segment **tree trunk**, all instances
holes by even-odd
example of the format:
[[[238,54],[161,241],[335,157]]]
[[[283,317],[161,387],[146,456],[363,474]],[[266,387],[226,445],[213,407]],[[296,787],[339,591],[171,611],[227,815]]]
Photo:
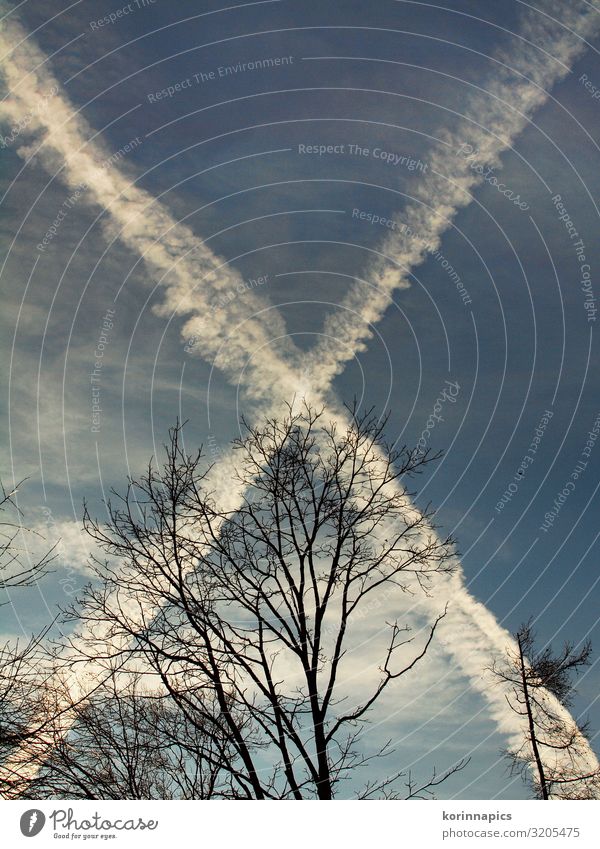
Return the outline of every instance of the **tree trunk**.
[[[546,778],[543,765],[540,754],[536,736],[535,725],[530,700],[525,668],[525,662],[520,635],[517,634],[523,691],[527,714],[529,728],[530,740],[538,774],[542,799],[548,800],[549,796]]]

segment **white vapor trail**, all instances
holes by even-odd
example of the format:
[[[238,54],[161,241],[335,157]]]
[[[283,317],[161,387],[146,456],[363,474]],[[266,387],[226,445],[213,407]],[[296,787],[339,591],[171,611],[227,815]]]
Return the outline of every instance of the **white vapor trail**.
[[[484,179],[474,168],[499,168],[501,154],[508,149],[527,124],[532,112],[546,101],[550,88],[567,75],[573,62],[586,49],[585,39],[600,31],[600,15],[584,2],[565,3],[561,0],[551,0],[542,5],[550,17],[528,14],[524,18],[516,48],[496,54],[496,77],[465,102],[465,117],[455,131],[444,130],[439,135],[438,147],[431,153],[428,172],[420,177],[413,197],[395,219],[396,229],[390,231],[380,248],[380,256],[363,276],[368,284],[356,283],[334,313],[326,320],[322,336],[310,355],[307,366],[315,385],[326,390],[345,363],[366,347],[365,343],[372,335],[370,327],[382,319],[395,290],[409,287],[411,272],[440,247],[442,234],[449,228],[456,213],[471,202],[473,189]]]
[[[46,66],[47,60],[18,23],[6,18],[0,25],[0,53],[2,68],[9,94],[0,104],[0,119],[16,127],[26,116],[27,132],[36,131],[44,137],[28,147],[21,144],[17,151],[23,158],[36,157],[74,191],[85,184],[85,199],[106,211],[109,217],[104,224],[108,238],[117,238],[142,257],[165,290],[165,299],[161,314],[194,314],[202,319],[202,331],[197,340],[198,352],[229,376],[234,377],[245,367],[250,369],[249,382],[255,397],[272,397],[273,381],[291,397],[296,385],[293,373],[275,353],[269,343],[273,335],[285,340],[285,324],[276,311],[269,311],[268,320],[260,315],[266,304],[244,288],[241,275],[212,253],[187,225],[178,223],[166,208],[149,193],[137,187],[115,167],[107,167],[110,155],[81,114],[75,110]],[[247,354],[257,347],[264,353],[247,364]],[[241,288],[244,297],[227,297]],[[235,334],[227,334],[230,327],[238,327]]]
[[[433,615],[439,614],[440,601],[448,600],[448,612],[440,626],[438,639],[477,692],[487,700],[489,715],[501,733],[506,736],[509,750],[516,752],[522,749],[524,740],[529,739],[526,718],[518,715],[508,708],[506,698],[513,695],[511,688],[500,682],[492,669],[493,661],[505,659],[508,651],[513,656],[518,656],[517,643],[511,634],[499,624],[492,612],[470,594],[464,583],[464,573],[456,556],[452,563],[454,570],[448,574],[431,573],[431,594],[419,596],[412,608],[415,613],[421,611]],[[573,718],[554,695],[545,690],[544,696],[546,706],[577,737],[578,745],[575,754],[551,749],[542,753],[542,762],[552,773],[563,772],[567,774],[592,775],[599,769],[598,760]],[[344,412],[329,407],[330,417],[339,429],[346,429],[351,424]],[[382,536],[393,538],[402,529],[397,527],[398,520],[394,520],[390,527],[381,529]],[[399,482],[387,483],[383,491],[388,491],[390,498],[398,494]],[[419,514],[414,506],[411,511],[405,510],[405,520],[415,520]],[[425,545],[428,532],[427,528],[422,533],[420,542]],[[386,458],[379,452],[382,475]],[[397,612],[391,609],[383,612],[393,619]],[[585,781],[576,782],[581,790],[585,790]]]
[[[566,28],[548,18],[528,16],[521,35],[543,47],[537,51],[521,41],[513,54],[500,57],[519,77],[505,69],[488,87],[489,95],[475,95],[467,108],[477,115],[479,127],[473,124],[469,139],[447,131],[442,137],[442,150],[432,155],[430,171],[402,215],[418,238],[394,231],[381,249],[392,260],[380,259],[365,277],[376,286],[365,295],[360,285],[353,288],[338,311],[326,321],[323,339],[309,358],[310,385],[302,386],[291,342],[278,354],[270,340],[285,337],[284,322],[274,309],[262,315],[263,301],[248,293],[215,310],[221,295],[238,287],[242,278],[209,250],[188,226],[177,223],[170,213],[148,193],[136,187],[115,168],[102,167],[108,155],[85,121],[75,110],[45,67],[46,59],[16,22],[6,19],[0,32],[2,68],[10,94],[0,105],[0,119],[16,122],[25,115],[30,119],[28,129],[44,136],[35,154],[72,189],[85,182],[87,199],[108,212],[108,236],[116,237],[141,256],[166,289],[161,314],[190,315],[183,333],[193,335],[198,321],[203,321],[196,351],[219,367],[230,380],[245,370],[245,386],[262,414],[280,414],[284,400],[303,394],[310,403],[320,403],[328,399],[332,381],[350,355],[364,347],[369,336],[368,325],[381,319],[394,289],[409,286],[409,271],[424,261],[428,250],[435,250],[456,211],[470,202],[470,193],[481,179],[455,151],[465,141],[478,150],[477,161],[497,166],[501,152],[510,146],[527,121],[527,116],[547,98],[546,90],[565,75],[584,45],[569,29],[586,37],[597,30],[596,18],[577,3],[567,7],[555,2],[545,5]],[[493,658],[515,644],[510,634],[500,626],[491,612],[468,593],[459,564],[454,576],[436,581],[435,598],[452,599],[443,634],[444,644],[471,683],[487,699],[493,719],[514,747],[522,743],[523,730],[518,718],[508,710],[502,688],[493,687],[485,670]],[[232,484],[233,459],[227,454],[213,469],[213,479],[227,510],[241,504],[242,492]],[[327,415],[345,429],[347,416],[329,404]],[[46,93],[57,85],[50,108],[43,108]],[[585,758],[593,769],[599,764],[589,748]],[[25,159],[33,153],[34,146],[20,147],[19,152]],[[557,705],[569,723],[574,720]],[[248,352],[256,352],[248,366]]]
[[[429,173],[421,178],[414,198],[396,219],[397,228],[389,234],[380,249],[380,257],[363,276],[369,285],[355,284],[335,313],[327,319],[322,336],[309,357],[308,369],[315,389],[326,391],[347,360],[363,349],[372,334],[370,327],[382,319],[394,290],[410,287],[410,271],[426,260],[428,252],[438,250],[443,232],[451,226],[452,217],[472,200],[472,191],[483,179],[470,164],[499,167],[501,153],[509,148],[526,125],[530,116],[547,98],[549,89],[570,72],[570,66],[585,49],[585,40],[600,31],[600,16],[589,4],[553,2],[544,4],[552,18],[527,15],[519,34],[530,43],[519,41],[517,50],[497,57],[507,66],[483,93],[476,94],[466,106],[465,114],[477,115],[466,138],[463,129],[441,134],[442,146],[431,155]],[[515,653],[516,641],[483,604],[474,599],[466,587],[459,563],[452,577],[436,577],[434,597],[450,599],[449,614],[442,630],[444,646],[473,685],[487,700],[491,715],[515,752],[524,740],[524,722],[507,708],[506,693],[490,670],[490,659],[505,656],[507,648]],[[582,755],[577,767],[583,776],[599,769],[597,757],[580,735]],[[552,695],[546,694],[554,713],[578,733],[572,717]],[[555,765],[562,753],[544,752],[550,766]],[[470,162],[460,151],[467,144],[467,154],[475,152]],[[515,86],[515,75],[522,75]]]

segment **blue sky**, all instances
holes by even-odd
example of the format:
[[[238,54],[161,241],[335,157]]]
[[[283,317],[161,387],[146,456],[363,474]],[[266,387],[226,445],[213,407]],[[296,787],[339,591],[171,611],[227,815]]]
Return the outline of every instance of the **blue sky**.
[[[208,2],[42,2],[23,2],[8,16],[32,34],[30,44],[50,57],[41,74],[56,79],[106,162],[106,180],[117,172],[154,198],[248,284],[232,294],[237,313],[282,315],[288,340],[308,353],[359,277],[361,298],[369,304],[373,264],[393,221],[410,225],[411,199],[439,202],[427,181],[444,151],[445,132],[469,144],[478,122],[508,136],[493,171],[512,197],[481,181],[449,214],[437,251],[406,272],[408,288],[396,288],[362,350],[352,353],[332,385],[337,397],[390,411],[388,439],[413,445],[422,435],[446,456],[420,482],[419,503],[439,505],[438,521],[459,543],[467,587],[511,631],[532,616],[541,640],[600,643],[598,621],[598,497],[600,449],[589,436],[600,416],[598,354],[593,307],[600,253],[597,240],[600,112],[600,39],[592,32],[564,73],[554,42],[562,33],[546,23],[557,4],[538,3],[539,46],[522,48],[523,2],[272,2],[220,5]],[[45,134],[35,120],[9,140],[15,112],[2,112],[2,167],[3,433],[2,480],[29,478],[18,497],[26,522],[50,539],[63,538],[56,572],[34,590],[12,595],[1,630],[11,636],[40,627],[86,578],[78,530],[84,496],[100,514],[103,496],[157,453],[177,415],[187,420],[186,443],[204,443],[215,458],[238,432],[240,412],[253,408],[244,367],[224,374],[203,351],[202,336],[228,305],[203,312],[199,336],[184,329],[190,311],[165,308],[165,279],[115,229],[110,215],[87,188],[77,192],[51,143],[36,151]],[[520,798],[526,791],[508,775],[498,753],[505,742],[470,683],[440,649],[423,675],[433,688],[427,698],[396,716],[402,690],[382,714],[401,742],[397,764],[443,765],[474,749],[469,769],[440,789],[440,796]],[[504,65],[526,72],[529,61],[532,79],[542,65],[551,83],[517,128],[509,104],[494,106],[494,86],[506,83]],[[576,708],[600,728],[597,663],[582,678]],[[432,428],[426,425],[447,380],[460,387]],[[518,474],[547,410],[551,412],[523,472]],[[232,322],[222,344],[245,338]],[[450,170],[461,167],[461,155],[444,152]],[[272,350],[287,351],[274,323]],[[546,518],[571,480],[554,518]],[[267,67],[243,69],[258,59]],[[102,409],[93,420],[95,397]],[[409,170],[410,157],[423,165]]]

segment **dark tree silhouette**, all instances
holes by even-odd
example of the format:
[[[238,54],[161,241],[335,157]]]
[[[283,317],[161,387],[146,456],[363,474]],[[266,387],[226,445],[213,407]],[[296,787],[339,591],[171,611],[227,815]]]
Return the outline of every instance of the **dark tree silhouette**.
[[[14,750],[35,734],[38,726],[33,721],[34,705],[37,699],[39,681],[37,669],[40,658],[41,646],[49,630],[45,629],[42,633],[32,637],[24,645],[7,642],[0,647],[0,763],[6,761]],[[19,535],[32,532],[22,526],[21,513],[13,500],[20,483],[7,492],[2,484],[0,498],[0,590],[3,594],[11,589],[29,587],[48,573],[53,557],[53,548],[37,562],[26,563],[23,548],[19,543]],[[21,783],[18,775],[3,770],[0,774],[0,796],[6,795]],[[0,606],[6,604],[7,600],[1,600]]]
[[[434,458],[413,449],[390,450],[382,442],[383,424],[369,415],[354,414],[347,430],[339,432],[311,407],[251,428],[235,444],[239,508],[223,512],[209,490],[207,472],[201,470],[201,452],[191,457],[183,450],[181,427],[172,428],[163,468],[150,467],[140,481],[130,481],[126,493],[107,505],[109,520],[101,525],[85,511],[86,529],[109,557],[94,560],[99,581],[88,586],[70,614],[85,634],[72,642],[68,666],[70,674],[92,661],[95,668],[143,671],[156,679],[165,698],[157,701],[165,716],[176,715],[185,726],[185,758],[211,768],[210,795],[225,798],[333,798],[345,778],[355,778],[358,768],[389,752],[389,745],[368,752],[361,735],[368,713],[391,682],[410,673],[426,654],[444,610],[418,635],[378,612],[382,592],[423,591],[435,573],[452,569],[453,540],[436,535],[430,510],[414,510],[404,482]],[[388,628],[387,646],[375,662],[379,672],[371,687],[350,695],[342,690],[346,652],[364,611],[369,611],[374,631]],[[465,765],[464,760],[419,785],[410,776],[406,795],[426,796],[438,783]],[[88,735],[111,722],[89,723],[98,706],[80,712],[69,736]],[[125,716],[115,725],[123,743],[122,727],[150,710],[150,702],[128,699]],[[362,797],[398,795],[388,777],[368,784]],[[122,707],[118,690],[100,710],[105,720]],[[203,795],[204,787],[189,785],[185,793]]]
[[[513,711],[524,718],[527,730],[521,747],[516,751],[507,751],[503,754],[511,761],[511,770],[522,775],[538,799],[595,799],[600,797],[600,770],[587,766],[585,754],[588,748],[588,723],[576,724],[560,709],[553,697],[565,708],[571,707],[574,694],[573,675],[590,662],[591,645],[588,641],[578,650],[571,644],[566,643],[560,653],[555,654],[550,645],[538,652],[531,623],[521,626],[515,637],[518,646],[515,652],[508,652],[504,663],[495,665],[493,670],[500,680],[511,685],[512,694],[506,698]]]
[[[230,758],[230,745],[223,732],[211,740],[192,723],[164,689],[148,688],[140,675],[122,675],[117,671],[103,680],[88,698],[75,703],[71,702],[68,687],[61,685],[60,673],[57,669],[51,687],[55,700],[54,710],[47,711],[56,721],[46,725],[43,734],[32,735],[24,744],[24,754],[29,767],[30,778],[20,789],[19,798],[91,799],[210,799],[220,782],[221,765]],[[68,731],[61,722],[66,718],[69,724]]]

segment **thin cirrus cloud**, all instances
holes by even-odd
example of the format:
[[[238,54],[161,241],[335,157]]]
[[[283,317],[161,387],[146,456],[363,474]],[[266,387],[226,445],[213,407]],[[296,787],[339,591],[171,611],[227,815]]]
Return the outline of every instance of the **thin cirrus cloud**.
[[[466,112],[476,117],[467,138],[447,130],[439,133],[440,149],[432,154],[430,171],[405,209],[402,218],[421,239],[408,238],[398,229],[382,244],[380,257],[364,275],[370,284],[368,298],[358,284],[325,323],[325,331],[301,376],[294,360],[295,349],[289,340],[279,344],[280,354],[271,340],[286,338],[283,319],[260,298],[235,299],[217,310],[218,297],[241,283],[239,275],[213,254],[187,226],[180,224],[150,194],[134,186],[116,168],[101,167],[107,155],[99,141],[90,141],[93,132],[60,91],[52,97],[52,109],[43,109],[42,102],[56,82],[45,68],[47,60],[17,23],[8,19],[0,37],[4,73],[11,95],[2,103],[0,115],[10,123],[28,115],[27,135],[43,133],[43,139],[17,149],[25,160],[35,152],[51,173],[56,173],[72,189],[85,182],[87,200],[107,211],[106,238],[118,238],[138,254],[159,278],[165,292],[159,314],[186,316],[183,337],[198,336],[194,352],[212,362],[233,382],[243,370],[245,389],[257,405],[257,415],[280,412],[281,404],[272,398],[305,397],[316,404],[329,399],[331,383],[350,356],[362,349],[372,333],[368,327],[381,319],[394,290],[409,286],[410,271],[424,261],[428,251],[437,247],[454,214],[469,202],[480,178],[456,151],[465,142],[478,151],[478,161],[498,165],[500,156],[522,130],[533,110],[543,104],[548,89],[567,74],[570,65],[586,46],[582,39],[597,32],[596,16],[587,6],[544,3],[545,17],[526,14],[516,49],[495,57],[508,67],[467,105]],[[440,638],[473,687],[487,699],[494,722],[514,747],[522,741],[522,725],[508,708],[502,688],[492,686],[486,667],[513,642],[488,609],[468,594],[459,563],[453,577],[436,579],[432,600],[416,606],[426,612],[447,598],[452,602]],[[229,510],[239,504],[243,493],[232,486],[233,458],[226,453],[212,471],[213,483]],[[347,424],[346,416],[330,400],[326,413],[342,427]],[[597,768],[596,756],[588,749],[584,756],[585,766]],[[574,721],[556,704],[568,723]]]

